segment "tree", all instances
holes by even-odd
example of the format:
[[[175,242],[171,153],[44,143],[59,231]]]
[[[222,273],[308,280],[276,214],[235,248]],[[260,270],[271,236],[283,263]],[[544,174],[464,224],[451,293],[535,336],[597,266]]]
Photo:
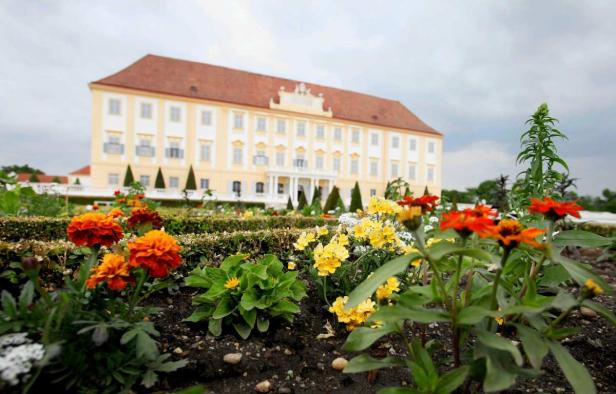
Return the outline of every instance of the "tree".
[[[76,178],[75,182],[73,183],[76,185],[81,185],[81,182],[79,178]]]
[[[412,193],[409,187],[410,186],[406,186],[404,193],[404,196],[402,197],[412,196]]]
[[[196,190],[196,181],[194,171],[192,165],[191,165],[189,169],[189,171],[186,183],[185,190]]]
[[[299,195],[298,201],[298,205],[297,209],[300,210],[302,210],[308,203],[305,194],[303,190],[300,190]]]
[[[313,197],[311,201],[311,206],[315,206],[316,207],[318,205],[320,211],[321,207],[321,196],[319,188],[315,186],[313,193]]]
[[[426,184],[424,191],[424,195],[430,195],[429,190],[427,185]]]
[[[22,173],[35,174],[42,175],[45,173],[39,169],[34,168],[28,165],[29,164],[25,164],[23,165],[12,165],[4,166],[2,167],[2,171],[9,173],[13,172],[17,174]]]
[[[130,164],[129,164],[126,171],[123,184],[124,187],[130,187],[134,182],[134,178]]]
[[[360,188],[358,183],[356,180],[353,190],[352,189],[351,200],[349,210],[351,212],[355,212],[358,210],[362,210],[363,206]]]
[[[28,181],[34,183],[38,183],[39,181],[39,179],[36,173],[32,173],[29,178]]]
[[[337,186],[333,186],[333,187],[325,203],[323,210],[325,213],[329,213],[330,211],[334,211],[338,205],[338,201],[341,200],[339,190]]]
[[[294,210],[293,202],[292,201],[291,196],[289,196],[288,199],[286,209],[290,211]]]
[[[509,212],[509,205],[508,201],[509,195],[509,191],[507,187],[509,177],[505,175],[501,174],[496,180],[496,185],[495,192],[493,198],[493,206],[502,212]]]
[[[158,189],[165,189],[165,183],[161,167],[159,167],[156,177],[155,182],[155,188]]]

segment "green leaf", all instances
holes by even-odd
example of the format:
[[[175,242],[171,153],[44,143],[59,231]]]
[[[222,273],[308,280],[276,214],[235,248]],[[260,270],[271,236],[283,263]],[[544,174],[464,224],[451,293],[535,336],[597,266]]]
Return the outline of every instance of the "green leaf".
[[[606,283],[604,279],[594,273],[585,265],[561,255],[557,255],[553,256],[554,260],[562,265],[576,282],[581,286],[583,286],[587,279],[591,279],[603,289],[606,294],[612,294],[612,287]]]
[[[218,304],[211,317],[215,319],[220,319],[232,313],[237,307],[231,297],[223,297]]]
[[[257,320],[257,327],[260,332],[262,332],[262,333],[267,331],[269,327],[269,319],[260,317],[258,317]]]
[[[298,280],[294,281],[290,287],[290,290],[292,295],[291,296],[295,301],[299,301],[305,297],[307,293],[305,285],[301,282],[301,281]]]
[[[459,255],[471,257],[479,260],[486,261],[490,261],[492,257],[491,254],[481,249],[474,248],[470,248],[458,246],[449,242],[438,242],[431,247],[428,251],[428,253],[433,261],[438,261],[446,256],[451,255]]]
[[[378,328],[360,327],[351,332],[342,348],[343,350],[348,352],[355,351],[360,351],[366,349],[383,336],[398,330],[395,324],[385,324]]]
[[[345,306],[347,310],[358,305],[373,295],[377,288],[383,284],[388,278],[396,275],[407,270],[410,262],[422,256],[416,253],[411,254],[397,257],[387,262],[377,269],[370,277],[365,280],[350,293],[349,298]]]
[[[583,394],[592,394],[597,392],[591,376],[585,366],[573,358],[569,352],[560,343],[551,341],[548,345],[565,376],[573,388],[576,393]]]
[[[158,378],[157,374],[153,371],[151,370],[147,370],[143,375],[143,377],[141,383],[144,387],[149,388],[155,385],[158,379]]]
[[[462,308],[458,315],[458,324],[469,325],[473,325],[478,323],[486,317],[490,316],[491,312],[490,310],[479,306],[471,306],[473,305]]]
[[[549,350],[547,345],[537,330],[520,324],[516,324],[517,331],[521,341],[524,350],[532,366],[536,369],[540,369],[543,361]]]
[[[463,384],[470,370],[470,366],[462,366],[446,373],[439,378],[434,394],[448,394],[454,392],[457,388]]]
[[[189,317],[184,319],[183,321],[187,321],[195,323],[209,318],[212,314],[213,310],[213,306],[208,306],[206,307],[198,307]]]
[[[493,392],[505,390],[514,384],[516,379],[516,374],[511,372],[502,357],[503,353],[495,352],[498,354],[488,354],[486,358],[486,373],[483,384],[483,388],[485,392]]]
[[[398,321],[409,320],[420,323],[445,322],[451,321],[451,317],[449,313],[443,310],[439,309],[411,308],[406,308],[399,305],[392,306],[386,306],[382,307],[370,317],[369,321],[398,322]]]
[[[356,373],[368,371],[378,369],[394,367],[405,367],[406,365],[405,360],[400,358],[394,357],[386,357],[382,359],[377,359],[365,354],[362,354],[351,359],[345,368],[343,372],[348,373]]]
[[[220,336],[222,332],[222,325],[223,319],[213,319],[213,318],[208,321],[208,330],[215,336]]]
[[[607,320],[613,325],[616,325],[616,315],[610,310],[601,304],[587,299],[587,300],[583,301],[582,305],[587,307],[595,311],[601,316]]]
[[[243,318],[244,320],[251,329],[254,327],[256,321],[257,315],[257,311],[254,309],[247,311],[243,308],[240,306],[238,309],[240,314]]]
[[[397,387],[387,387],[389,388],[385,388],[378,391],[378,394],[420,394],[423,393],[419,391],[414,389]]]
[[[224,272],[228,273],[234,268],[240,265],[241,261],[242,262],[250,256],[247,254],[237,254],[235,255],[229,256],[223,260],[223,261],[220,265],[220,270],[221,268]]]
[[[286,313],[292,314],[299,313],[300,311],[300,307],[295,304],[289,301],[282,299],[284,300],[281,300],[276,304],[271,307],[270,311],[274,316],[280,314],[288,314]]]
[[[20,294],[19,299],[19,307],[22,312],[26,312],[28,308],[32,303],[34,295],[34,286],[32,282],[28,281],[23,287]]]
[[[251,328],[249,326],[242,322],[234,322],[233,325],[236,331],[241,338],[246,339],[250,336]]]
[[[479,330],[475,330],[478,340],[487,347],[507,352],[511,354],[515,361],[518,366],[521,366],[523,363],[523,359],[521,354],[518,348],[509,340],[493,333],[487,331]]]
[[[594,233],[581,230],[568,230],[558,233],[554,238],[554,244],[561,247],[568,246],[577,246],[590,248],[597,247],[604,247],[609,246],[614,242],[615,238],[608,238]]]
[[[259,301],[259,297],[258,290],[254,288],[251,288],[244,292],[240,301],[240,305],[246,310],[250,310],[254,308],[255,308]]]
[[[4,313],[9,316],[15,316],[17,313],[17,307],[16,302],[14,298],[8,291],[4,290],[3,290],[1,294],[0,299]]]

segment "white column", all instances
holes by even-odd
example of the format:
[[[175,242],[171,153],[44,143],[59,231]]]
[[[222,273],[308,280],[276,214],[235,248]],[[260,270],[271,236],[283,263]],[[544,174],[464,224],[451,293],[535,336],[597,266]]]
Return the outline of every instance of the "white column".
[[[333,185],[332,187],[332,180],[330,179],[328,179],[328,194],[331,193]]]
[[[269,197],[271,200],[274,196],[274,187],[273,182],[274,176],[270,175],[268,178],[269,185],[268,190]]]
[[[277,176],[273,176],[273,198],[276,199],[278,198],[278,182],[279,184],[278,178],[280,178],[276,175]]]
[[[314,178],[312,177],[310,177],[310,200],[311,202],[314,197]]]

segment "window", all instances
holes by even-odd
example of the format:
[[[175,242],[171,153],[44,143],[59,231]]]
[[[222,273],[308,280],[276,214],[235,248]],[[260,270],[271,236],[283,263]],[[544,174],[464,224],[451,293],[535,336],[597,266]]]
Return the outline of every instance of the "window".
[[[201,112],[201,124],[205,126],[210,126],[212,123],[212,112],[207,110],[205,110]]]
[[[375,133],[372,133],[371,136],[371,145],[376,146],[379,144],[379,135]]]
[[[323,169],[324,165],[324,158],[321,156],[317,156],[315,161],[315,165],[317,169]]]
[[[414,163],[410,163],[409,166],[409,175],[408,173],[409,180],[414,181],[416,180],[416,164]]]
[[[268,163],[268,158],[264,150],[257,150],[253,160],[255,165],[267,165]]]
[[[108,111],[109,115],[121,115],[121,101],[118,99],[111,98],[113,99],[109,99],[108,104]]]
[[[263,194],[264,192],[264,183],[262,182],[256,182],[256,186],[255,189],[257,194]]]
[[[297,136],[299,137],[303,137],[305,136],[306,128],[306,123],[302,121],[301,121],[297,123]]]
[[[378,162],[376,161],[371,161],[370,164],[370,175],[373,176],[378,176]]]
[[[276,166],[277,166],[281,167],[285,165],[285,153],[283,152],[277,152],[276,155]]]
[[[435,152],[435,142],[433,141],[429,141],[428,144],[428,153],[430,154],[434,154]]]
[[[296,156],[295,163],[295,167],[300,168],[306,168],[308,167],[307,162],[305,159],[305,154],[301,153],[298,153]]]
[[[371,198],[372,196],[376,196],[376,189],[370,189],[370,194]]]
[[[232,184],[232,192],[239,196],[241,192],[241,182],[239,181],[233,181]]]
[[[151,119],[152,117],[152,104],[150,103],[141,103],[140,112],[141,118],[146,119]]]
[[[173,122],[181,122],[181,108],[176,106],[171,106],[170,109],[170,121]]]
[[[136,146],[136,154],[137,156],[146,157],[153,157],[155,151],[153,146],[151,146],[152,141],[148,138],[141,138],[139,141],[139,145]]]
[[[396,178],[398,177],[398,167],[399,169],[398,163],[391,163],[391,177]]]
[[[209,179],[207,178],[201,178],[200,181],[200,185],[201,189],[209,189]]]
[[[352,129],[352,143],[359,143],[360,141],[360,133],[358,129],[357,128],[353,128],[355,129]]]
[[[333,162],[333,170],[338,173],[340,172],[341,168],[341,159],[338,157],[334,157]]]
[[[350,173],[355,175],[359,173],[359,163],[357,159],[352,159],[350,165]]]
[[[179,178],[177,177],[170,177],[169,180],[169,184],[170,188],[178,188],[179,186]]]
[[[207,144],[201,144],[200,149],[200,157],[201,161],[203,161],[207,162],[211,161],[211,145]]]
[[[278,133],[282,134],[286,132],[286,121],[283,119],[278,119],[277,122],[277,133]]]
[[[316,126],[316,138],[320,139],[324,139],[325,137],[325,126],[320,124]]]
[[[243,149],[241,148],[233,148],[233,164],[242,164],[243,160]]]
[[[435,177],[434,171],[434,167],[432,166],[428,166],[427,169],[427,182],[432,183],[434,182],[434,175]]]
[[[180,143],[176,141],[170,141],[169,146],[166,150],[166,157],[169,158],[175,158],[179,159],[183,158],[183,153],[184,153],[183,149],[180,148]]]
[[[150,182],[150,176],[148,175],[141,175],[139,179],[139,183],[144,187],[148,187]]]
[[[399,136],[393,136],[392,139],[392,148],[394,149],[398,149],[399,147]]]
[[[411,138],[409,141],[409,150],[414,152],[415,151],[417,150],[417,140],[415,138]]]
[[[260,118],[257,118],[257,131],[266,131],[266,119],[262,117],[258,117]]]
[[[234,113],[233,124],[235,129],[243,129],[243,121],[244,119],[243,114],[238,113]]]
[[[278,183],[277,188],[277,193],[280,194],[284,194],[284,184],[282,183]]]
[[[109,135],[106,143],[104,143],[103,149],[105,153],[112,154],[117,154],[119,155],[124,154],[124,146],[125,145],[121,144],[121,140],[119,136],[113,135]]]
[[[342,138],[342,131],[341,127],[335,127],[334,132],[334,138],[336,141],[340,141]]]
[[[115,173],[109,173],[108,176],[108,183],[110,186],[114,186],[119,184],[119,174]]]

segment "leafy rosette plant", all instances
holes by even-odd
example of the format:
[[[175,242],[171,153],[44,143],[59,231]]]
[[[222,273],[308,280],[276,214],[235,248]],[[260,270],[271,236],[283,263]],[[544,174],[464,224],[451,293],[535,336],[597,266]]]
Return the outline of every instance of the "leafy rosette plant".
[[[248,338],[255,325],[260,332],[267,332],[271,319],[278,318],[291,322],[300,309],[296,303],[306,296],[306,289],[303,283],[297,279],[297,271],[284,271],[282,264],[275,255],[267,255],[255,262],[247,261],[248,255],[237,254],[226,258],[218,268],[206,267],[194,269],[186,280],[188,286],[207,289],[206,292],[194,297],[193,304],[198,307],[186,320],[192,322],[208,321],[208,330],[217,337],[222,333],[223,326],[231,325],[242,338]]]
[[[578,230],[562,231],[553,238],[553,228],[567,215],[577,215],[580,207],[570,202],[558,202],[547,199],[531,201],[530,213],[544,218],[536,222],[537,227],[527,227],[517,220],[499,219],[496,211],[484,206],[443,213],[438,238],[454,238],[455,242],[426,243],[422,224],[399,216],[414,234],[417,251],[391,260],[378,269],[349,295],[344,306],[349,311],[361,304],[391,277],[405,272],[413,260],[422,259],[428,267],[426,286],[410,286],[400,294],[395,305],[383,306],[368,317],[367,324],[379,322],[376,328],[362,327],[352,330],[343,349],[347,351],[361,351],[367,349],[380,338],[392,332],[402,336],[407,345],[408,356],[377,359],[364,355],[353,358],[346,367],[345,372],[358,372],[397,366],[409,368],[413,383],[412,387],[382,390],[386,393],[449,393],[459,389],[464,392],[477,392],[479,382],[486,393],[504,390],[513,385],[518,377],[534,378],[540,375],[543,359],[551,353],[576,393],[593,393],[597,391],[587,369],[572,357],[560,341],[578,332],[578,328],[566,326],[566,319],[572,311],[584,306],[592,309],[612,323],[616,324],[616,315],[591,299],[613,290],[602,278],[591,271],[588,266],[563,256],[562,251],[565,246],[608,246],[614,240]],[[429,346],[420,337],[409,340],[404,329],[406,321],[418,326],[421,333],[429,323],[445,324],[449,327],[453,366],[437,365],[432,359]],[[571,284],[577,285],[577,290],[570,292]]]

